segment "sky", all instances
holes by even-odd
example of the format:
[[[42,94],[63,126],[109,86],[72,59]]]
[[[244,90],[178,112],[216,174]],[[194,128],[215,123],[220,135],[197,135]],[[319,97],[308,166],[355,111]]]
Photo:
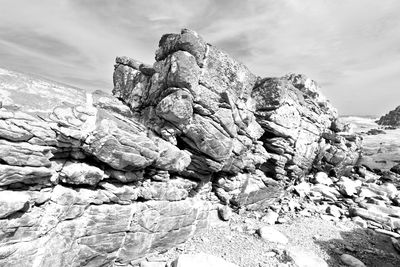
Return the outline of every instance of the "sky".
[[[115,57],[125,55],[150,64],[154,63],[154,54],[162,33],[179,33],[181,28],[189,28],[198,32],[206,41],[223,50],[248,66],[253,73],[262,77],[273,77],[282,76],[289,72],[302,73],[318,82],[324,94],[343,115],[382,115],[400,104],[400,1],[396,0],[201,0],[131,0],[0,0],[0,67],[40,75],[50,79],[90,90],[98,89],[110,92],[112,88],[112,76]]]

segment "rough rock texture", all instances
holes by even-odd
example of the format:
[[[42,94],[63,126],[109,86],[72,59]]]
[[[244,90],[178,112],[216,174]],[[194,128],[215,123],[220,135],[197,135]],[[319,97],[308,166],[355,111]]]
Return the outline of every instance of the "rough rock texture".
[[[257,120],[265,132],[260,139],[271,156],[261,168],[265,173],[282,180],[286,177],[297,178],[307,173],[313,168],[317,170],[341,172],[345,166],[355,164],[359,157],[361,140],[358,136],[342,132],[345,128],[337,118],[337,112],[321,94],[318,85],[312,80],[303,75],[289,74],[281,78],[266,78],[259,81],[253,90],[252,95],[256,102],[256,114]]]
[[[400,125],[400,106],[398,107],[397,107],[393,110],[379,118],[379,120],[375,121],[380,125],[384,125],[388,126],[399,127]]]
[[[342,132],[346,129],[337,119],[337,113],[322,96],[315,82],[301,75],[288,75],[284,77],[260,79],[250,72],[247,67],[205,41],[195,32],[185,29],[179,34],[166,34],[160,40],[155,63],[151,66],[126,57],[117,57],[114,74],[114,97],[99,91],[91,93],[4,70],[0,70],[0,235],[0,265],[31,266],[80,266],[127,265],[153,251],[166,249],[183,242],[198,230],[206,227],[213,214],[221,205],[252,210],[263,210],[283,195],[285,186],[313,170],[331,171],[332,175],[338,174],[358,159],[359,137]]]
[[[196,33],[189,30],[182,30],[182,34],[167,34],[161,38],[156,55],[157,62],[153,66],[153,71],[143,70],[143,64],[125,57],[117,57],[114,75],[114,95],[124,101],[135,111],[139,112],[145,124],[166,140],[182,149],[189,151],[192,155],[192,162],[182,175],[203,180],[209,180],[212,174],[221,171],[233,174],[245,171],[254,171],[257,165],[262,164],[268,157],[260,142],[256,142],[264,132],[254,118],[255,102],[250,96],[257,78],[245,66],[214,47],[208,44]]]
[[[204,200],[212,187],[205,183],[201,186],[196,182],[181,178],[176,174],[184,170],[191,162],[189,153],[150,133],[134,116],[127,106],[116,99],[101,92],[90,94],[79,93],[69,99],[62,95],[55,95],[50,91],[48,106],[54,105],[52,113],[40,112],[41,102],[36,105],[22,105],[20,97],[26,97],[24,91],[20,94],[14,85],[22,82],[9,83],[24,76],[3,70],[1,74],[2,90],[6,91],[7,87],[14,88],[13,98],[7,99],[0,111],[0,266],[95,266],[111,264],[117,262],[126,265],[152,251],[171,247],[183,242],[197,230],[206,227],[210,212],[215,209],[212,203]],[[45,100],[46,94],[35,84],[44,84],[44,81],[34,79],[31,84],[24,84],[32,94],[36,92]],[[200,198],[195,191],[201,188],[204,192]],[[74,94],[75,88],[68,92]]]

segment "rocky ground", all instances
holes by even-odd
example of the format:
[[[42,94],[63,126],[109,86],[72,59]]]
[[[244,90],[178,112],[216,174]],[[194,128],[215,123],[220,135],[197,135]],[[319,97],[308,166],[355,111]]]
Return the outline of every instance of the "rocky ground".
[[[221,222],[195,236],[179,247],[148,258],[149,262],[156,259],[163,261],[160,266],[172,262],[182,254],[190,254],[207,253],[202,256],[213,255],[240,266],[345,266],[400,266],[400,231],[396,228],[400,218],[399,197],[399,177],[393,165],[397,164],[396,155],[400,152],[398,140],[399,130],[380,126],[371,118],[347,117],[342,120],[352,124],[352,131],[361,134],[363,138],[364,151],[358,167],[349,169],[342,177],[331,177],[322,172],[306,177],[304,181],[288,189],[293,192],[264,212],[247,212],[240,210],[232,213],[227,222]],[[222,215],[226,216],[226,209],[222,209]]]
[[[382,232],[376,223],[356,217],[351,218],[347,216],[334,217],[329,210],[327,204],[317,204],[311,201],[297,197],[290,197],[285,200],[286,203],[264,212],[249,212],[241,211],[233,212],[228,221],[215,221],[214,225],[196,235],[185,243],[178,247],[155,254],[140,262],[137,266],[154,266],[145,264],[157,262],[158,266],[170,266],[181,254],[200,255],[207,257],[211,255],[219,257],[238,266],[254,267],[269,266],[328,266],[332,267],[347,266],[367,266],[394,267],[400,265],[400,254],[392,243],[391,235],[398,237],[396,233]],[[361,261],[365,265],[347,264],[340,258],[344,255],[349,255]],[[180,266],[202,266],[193,264]]]

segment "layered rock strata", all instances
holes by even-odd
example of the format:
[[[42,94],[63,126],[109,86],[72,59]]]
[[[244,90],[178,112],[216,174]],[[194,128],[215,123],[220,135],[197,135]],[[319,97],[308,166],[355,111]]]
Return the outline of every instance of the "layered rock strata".
[[[256,102],[256,114],[257,120],[265,131],[264,135],[260,138],[271,157],[261,168],[266,173],[279,179],[302,177],[312,169],[339,172],[347,165],[355,164],[359,158],[361,139],[356,135],[343,132],[345,127],[338,119],[337,112],[321,93],[317,83],[303,75],[289,74],[280,78],[269,78],[261,79],[256,85],[252,92],[252,96]]]
[[[203,40],[197,33],[185,29],[179,34],[166,34],[161,38],[156,55],[156,62],[151,66],[126,57],[118,57],[115,64],[113,97],[99,91],[90,93],[4,70],[0,70],[0,92],[2,96],[0,115],[0,265],[37,266],[78,266],[127,265],[153,251],[166,249],[183,242],[197,231],[205,228],[220,204],[253,210],[262,210],[284,194],[284,187],[313,170],[329,171],[335,175],[357,161],[359,150],[359,138],[344,132],[335,110],[322,96],[316,83],[302,75],[288,75],[281,78],[258,78],[247,67]]]
[[[33,80],[16,90],[10,80],[21,75],[3,70],[1,77],[3,91],[9,86],[15,100],[7,99],[0,111],[0,266],[96,266],[114,264],[126,264],[158,249],[165,249],[183,242],[198,230],[205,228],[211,211],[216,209],[206,198],[212,186],[181,178],[177,173],[184,170],[191,162],[189,153],[148,132],[145,126],[138,122],[128,107],[115,98],[101,92],[86,94],[72,88],[58,97],[52,90],[58,89],[47,84],[48,91],[37,91],[41,101],[48,97],[47,106],[55,105],[51,113],[44,115],[40,102],[22,106],[19,101],[26,96],[27,89],[32,93],[46,85],[47,81]],[[64,97],[67,93],[75,95],[75,99]],[[202,196],[196,195],[201,188]],[[37,82],[41,87],[34,87]]]

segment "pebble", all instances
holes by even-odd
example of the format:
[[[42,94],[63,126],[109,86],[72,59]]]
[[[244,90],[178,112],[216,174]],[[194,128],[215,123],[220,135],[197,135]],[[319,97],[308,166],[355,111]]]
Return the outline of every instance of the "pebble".
[[[348,254],[342,254],[340,258],[342,262],[348,266],[353,267],[366,267],[364,263],[358,259]]]
[[[218,209],[218,214],[221,219],[221,220],[225,221],[229,221],[232,215],[232,211],[230,207],[226,205],[222,205],[224,206],[219,206]]]
[[[293,260],[297,267],[329,267],[327,263],[321,258],[316,255],[312,252],[307,250],[295,248],[293,248],[287,251],[286,250],[287,255]]]
[[[265,241],[278,243],[283,244],[287,244],[289,241],[287,237],[283,234],[271,226],[264,226],[260,228],[259,228],[257,232],[261,238]]]
[[[327,207],[326,211],[328,214],[338,218],[341,216],[341,212],[340,208],[336,207],[338,206],[332,205]]]
[[[266,223],[270,225],[272,225],[276,223],[278,219],[279,216],[278,213],[275,212],[271,210],[269,210],[262,219],[261,221]]]
[[[392,244],[396,251],[400,253],[400,243],[398,239],[392,237],[392,239],[391,237]]]
[[[357,187],[361,186],[361,181],[358,180],[354,181],[347,177],[343,176],[342,176],[337,184],[339,187],[340,192],[346,196],[350,197],[357,193]]]
[[[310,184],[306,182],[303,182],[299,184],[295,186],[294,185],[294,190],[298,193],[300,197],[303,197],[309,194],[310,190]]]
[[[356,216],[352,218],[352,221],[359,226],[363,228],[367,228],[368,226],[367,222],[365,220],[358,216]]]
[[[318,184],[331,185],[333,183],[332,181],[325,172],[317,172],[314,177],[313,182],[313,183]]]

